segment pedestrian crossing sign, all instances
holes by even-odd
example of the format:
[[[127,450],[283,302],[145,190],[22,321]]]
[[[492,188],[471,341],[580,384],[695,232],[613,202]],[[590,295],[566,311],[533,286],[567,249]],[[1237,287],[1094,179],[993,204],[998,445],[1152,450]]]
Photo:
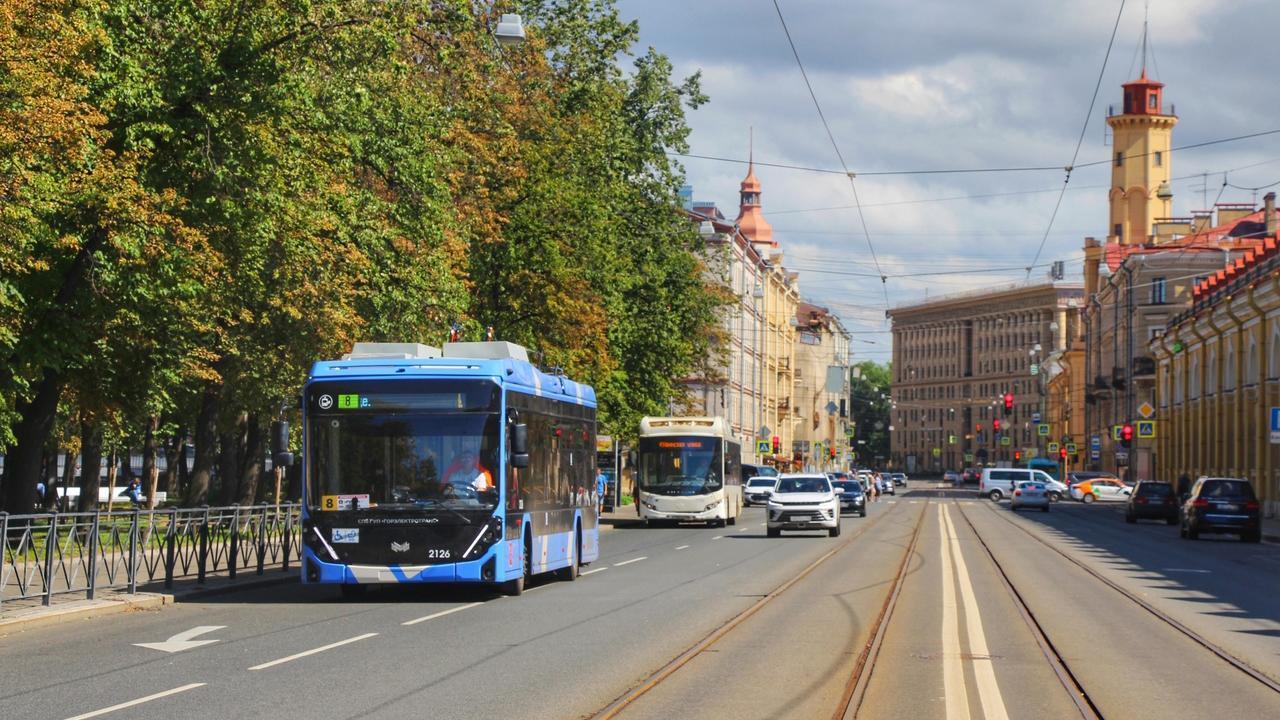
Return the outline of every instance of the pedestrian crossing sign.
[[[1123,427],[1122,425],[1114,425],[1112,430],[1112,434],[1113,440],[1119,441],[1121,438]]]
[[[1047,452],[1051,455],[1056,455],[1059,450],[1059,443],[1055,442],[1050,442],[1047,446]]]
[[[1156,438],[1155,422],[1150,420],[1145,420],[1136,422],[1137,437],[1144,439]]]
[[[756,449],[758,454],[765,455],[769,454],[771,450],[771,446],[769,440],[758,440]]]
[[[1039,436],[1046,437],[1050,435],[1050,425],[1046,423],[1038,425],[1037,430]]]
[[[1006,436],[1001,437],[1000,445],[1004,446],[1011,446],[1012,442],[1011,437],[1006,435]]]

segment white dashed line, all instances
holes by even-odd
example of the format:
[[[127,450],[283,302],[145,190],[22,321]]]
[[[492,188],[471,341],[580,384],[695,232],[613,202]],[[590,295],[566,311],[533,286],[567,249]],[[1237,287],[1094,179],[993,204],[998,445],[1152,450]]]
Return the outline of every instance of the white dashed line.
[[[361,635],[286,657],[258,665],[250,667],[249,670],[262,670],[305,657],[376,636],[379,633],[367,633]]]
[[[601,567],[581,572],[580,575],[584,576],[603,571],[609,569],[606,565],[605,567]]]
[[[206,683],[193,683],[183,686],[105,708],[69,718],[68,720],[84,720],[142,704],[154,700],[173,695],[206,685]]]
[[[456,607],[446,610],[408,621],[402,623],[402,625],[409,626],[424,622],[484,604],[483,602],[476,602]]]
[[[647,555],[631,559],[617,563],[614,563],[613,567],[618,567],[641,561],[647,559]]]
[[[739,533],[746,532],[750,529],[745,527],[738,530]]]
[[[691,546],[689,545],[683,545],[675,548],[675,550],[680,550],[687,549]]]
[[[718,540],[723,538],[725,536],[720,535],[719,536],[715,536],[710,539],[712,540]]]

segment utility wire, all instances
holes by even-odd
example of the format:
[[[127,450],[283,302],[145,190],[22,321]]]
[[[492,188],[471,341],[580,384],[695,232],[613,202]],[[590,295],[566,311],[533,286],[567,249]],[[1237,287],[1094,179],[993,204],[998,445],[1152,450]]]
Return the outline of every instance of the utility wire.
[[[887,291],[887,280],[880,268],[874,246],[871,239],[865,217],[854,181],[854,174],[850,171],[835,139],[806,71],[783,15],[778,0],[772,0],[776,12],[813,103],[843,170],[848,179],[859,218],[872,259],[880,275],[886,312],[890,306]]]
[[[1121,0],[1112,31],[1087,112],[1070,162],[1067,167],[1062,187],[1045,231],[1031,264],[1026,267],[1026,276],[1029,280],[1033,268],[1037,263],[1049,236],[1065,195],[1076,162],[1085,137],[1088,126],[1100,89],[1101,85],[1118,30],[1119,23],[1127,0]]]

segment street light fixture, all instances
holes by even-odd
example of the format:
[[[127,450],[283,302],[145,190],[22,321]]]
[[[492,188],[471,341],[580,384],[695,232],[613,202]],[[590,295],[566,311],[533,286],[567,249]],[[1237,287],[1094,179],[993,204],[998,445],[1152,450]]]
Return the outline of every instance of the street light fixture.
[[[519,46],[526,41],[526,35],[523,25],[521,16],[517,14],[503,14],[494,32],[495,37],[500,46],[507,48]]]

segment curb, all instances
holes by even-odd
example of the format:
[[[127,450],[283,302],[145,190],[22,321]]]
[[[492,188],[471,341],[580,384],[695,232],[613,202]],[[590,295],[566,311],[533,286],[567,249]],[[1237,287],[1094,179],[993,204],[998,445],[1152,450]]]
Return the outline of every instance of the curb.
[[[275,577],[170,592],[139,592],[133,595],[123,594],[104,599],[72,601],[64,604],[33,610],[29,614],[0,620],[0,636],[13,632],[26,630],[73,620],[85,620],[133,611],[158,609],[164,606],[196,601],[200,598],[252,590],[298,580],[297,574],[292,572]]]

